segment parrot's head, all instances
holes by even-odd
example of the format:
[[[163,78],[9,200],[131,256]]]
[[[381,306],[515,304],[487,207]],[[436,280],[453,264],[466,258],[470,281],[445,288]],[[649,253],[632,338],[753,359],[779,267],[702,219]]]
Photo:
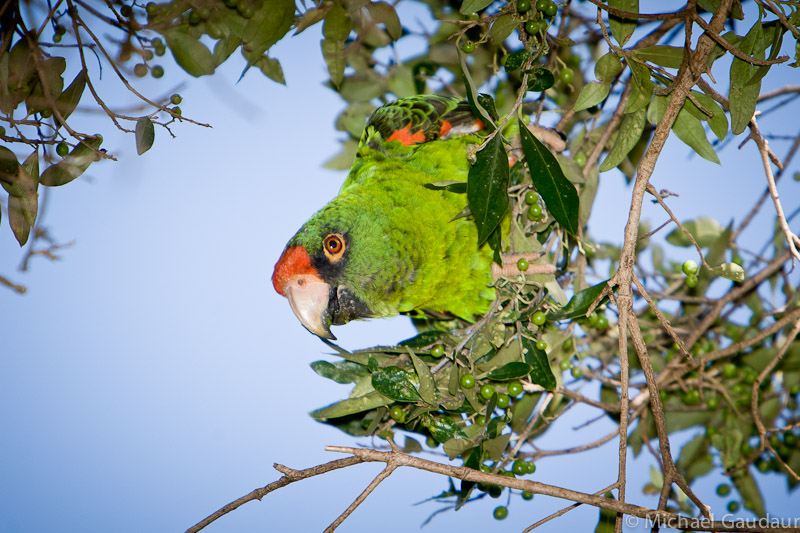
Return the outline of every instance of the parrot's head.
[[[363,294],[363,286],[359,286],[358,280],[369,275],[359,258],[354,259],[359,247],[367,249],[375,233],[358,223],[359,216],[342,216],[341,209],[329,204],[308,221],[289,242],[275,266],[272,281],[276,291],[287,298],[294,313],[306,329],[322,338],[336,339],[330,330],[330,325],[340,325],[354,319],[373,316],[371,309],[357,294]]]

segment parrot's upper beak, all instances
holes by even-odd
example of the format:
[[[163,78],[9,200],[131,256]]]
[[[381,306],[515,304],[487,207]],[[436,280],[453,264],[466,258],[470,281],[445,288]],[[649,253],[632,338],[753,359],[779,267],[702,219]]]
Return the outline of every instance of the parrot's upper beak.
[[[284,289],[292,310],[306,329],[320,337],[331,340],[337,339],[330,330],[328,307],[330,292],[330,285],[319,278],[308,275],[300,275],[286,283]]]
[[[329,326],[332,318],[328,309],[331,298],[331,286],[321,278],[312,264],[307,252],[302,246],[294,246],[286,249],[276,265],[272,279],[274,287],[278,293],[288,298],[293,311],[306,329],[323,338],[333,340],[337,339],[331,332]]]

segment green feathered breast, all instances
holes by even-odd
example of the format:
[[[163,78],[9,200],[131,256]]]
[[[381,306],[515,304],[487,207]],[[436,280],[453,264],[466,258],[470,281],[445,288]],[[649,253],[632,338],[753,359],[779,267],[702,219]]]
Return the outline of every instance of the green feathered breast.
[[[338,196],[314,215],[289,242],[276,267],[273,282],[279,293],[289,296],[293,308],[306,327],[320,335],[304,321],[291,295],[306,290],[309,280],[327,285],[329,290],[328,305],[314,302],[324,315],[323,326],[343,323],[355,318],[391,316],[400,313],[419,311],[452,315],[470,321],[487,311],[496,294],[488,285],[491,281],[491,250],[486,246],[478,248],[476,226],[470,218],[457,218],[466,205],[466,195],[425,187],[432,183],[452,180],[466,182],[470,165],[467,156],[468,146],[480,140],[470,133],[481,127],[465,103],[453,98],[429,96],[400,99],[377,110],[372,116],[362,137],[354,164]]]

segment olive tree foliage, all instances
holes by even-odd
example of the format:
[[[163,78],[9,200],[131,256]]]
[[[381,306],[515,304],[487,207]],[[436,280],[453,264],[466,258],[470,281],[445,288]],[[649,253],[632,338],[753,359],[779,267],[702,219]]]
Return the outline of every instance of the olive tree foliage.
[[[800,309],[796,287],[799,239],[790,228],[797,206],[785,210],[775,185],[788,174],[800,141],[795,124],[775,119],[800,93],[795,84],[767,93],[760,89],[765,75],[799,66],[800,8],[789,0],[693,0],[668,12],[641,12],[638,0],[581,1],[477,0],[425,0],[434,22],[428,25],[398,17],[399,2],[343,0],[297,3],[287,0],[176,1],[160,4],[51,0],[46,3],[5,2],[0,13],[0,119],[5,123],[0,151],[0,181],[8,195],[3,216],[19,242],[35,255],[37,239],[48,243],[47,232],[36,225],[40,191],[70,183],[98,159],[111,157],[98,133],[77,130],[78,103],[104,110],[111,126],[130,132],[141,155],[153,144],[156,130],[183,120],[177,98],[139,93],[134,78],[164,73],[158,58],[169,51],[179,66],[192,76],[210,75],[237,50],[247,58],[243,74],[254,68],[283,84],[280,60],[269,53],[277,41],[321,24],[321,53],[328,67],[330,84],[346,103],[335,127],[348,135],[339,154],[327,163],[330,168],[348,169],[367,116],[380,104],[399,97],[432,92],[464,96],[486,126],[484,142],[469,156],[473,164],[467,183],[437,182],[430,186],[464,193],[465,216],[473,216],[481,236],[506,264],[524,256],[515,269],[497,269],[497,299],[489,314],[473,324],[414,318],[422,333],[397,346],[348,352],[332,344],[341,359],[311,363],[321,377],[355,385],[349,396],[311,414],[355,436],[381,435],[390,445],[384,449],[329,447],[349,457],[300,471],[276,464],[282,478],[229,504],[190,529],[196,532],[239,506],[295,481],[365,462],[384,462],[387,467],[329,527],[334,530],[396,467],[407,466],[449,476],[437,497],[457,508],[483,496],[511,495],[512,513],[538,493],[600,508],[598,531],[621,530],[624,514],[675,523],[679,517],[704,516],[705,522],[683,522],[683,529],[726,531],[692,484],[711,472],[724,472],[733,487],[729,508],[765,515],[765,504],[755,471],[779,473],[792,491],[800,481],[800,341]],[[672,134],[703,159],[719,163],[737,142],[744,144],[763,168],[764,191],[747,214],[733,213],[722,223],[707,217],[678,221],[670,207],[669,176],[658,174],[658,157]],[[618,476],[599,492],[580,492],[531,480],[535,462],[598,447],[609,441],[618,442]],[[622,245],[594,242],[588,222],[593,209],[620,208],[593,204],[601,173],[622,172],[632,185]],[[614,422],[615,430],[591,442],[574,442],[560,450],[541,450],[535,442],[576,404],[586,404]],[[100,68],[110,71],[141,102],[135,113],[116,111],[106,103],[96,82]],[[659,466],[646,486],[627,489],[628,454],[651,453]],[[769,211],[776,223],[758,250],[745,247],[739,237],[760,210]],[[643,201],[657,202],[668,223],[651,231],[640,219]],[[631,503],[637,491],[659,494],[658,505],[650,509]],[[678,450],[671,448],[669,435],[687,429],[692,437]],[[449,458],[436,463],[413,454],[437,449]],[[678,247],[696,250],[696,260],[675,263]],[[768,141],[784,140],[786,153],[774,154]],[[595,383],[600,395],[591,398],[577,389]],[[546,268],[525,275],[530,257]],[[667,233],[665,246],[650,242],[656,232]],[[405,54],[405,39],[425,45]],[[539,517],[529,508],[534,526],[556,517]],[[775,137],[760,133],[766,123]]]

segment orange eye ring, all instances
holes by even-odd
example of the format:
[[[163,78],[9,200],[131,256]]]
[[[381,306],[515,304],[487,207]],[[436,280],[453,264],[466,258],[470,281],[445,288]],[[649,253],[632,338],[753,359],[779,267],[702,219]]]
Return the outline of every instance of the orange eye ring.
[[[323,250],[327,258],[334,263],[340,260],[345,250],[345,243],[342,235],[337,233],[338,234],[330,234],[325,237],[323,241]]]

